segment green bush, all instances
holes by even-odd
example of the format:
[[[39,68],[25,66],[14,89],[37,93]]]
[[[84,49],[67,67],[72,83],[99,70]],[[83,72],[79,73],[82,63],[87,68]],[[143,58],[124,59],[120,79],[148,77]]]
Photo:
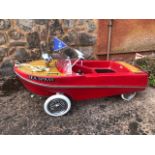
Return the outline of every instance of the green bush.
[[[151,74],[150,73],[149,80],[149,85],[155,87],[155,75]]]
[[[149,85],[155,87],[155,57],[148,57],[150,56],[140,59],[136,60],[135,63],[137,66],[146,71],[149,73]]]

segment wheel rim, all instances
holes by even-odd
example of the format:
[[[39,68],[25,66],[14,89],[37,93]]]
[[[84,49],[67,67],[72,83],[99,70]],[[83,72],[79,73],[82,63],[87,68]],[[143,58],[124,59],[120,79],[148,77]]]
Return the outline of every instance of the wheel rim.
[[[123,94],[121,96],[123,100],[128,101],[132,100],[135,96],[136,94],[136,92],[133,93]]]
[[[68,108],[68,106],[65,100],[61,99],[53,99],[50,103],[49,101],[48,108],[49,112],[55,115],[57,115],[61,113],[64,113]]]
[[[69,98],[64,95],[60,94],[56,94],[54,95],[53,95],[46,100],[44,104],[44,110],[48,115],[56,117],[66,115],[64,114],[68,113],[71,108],[71,102]]]

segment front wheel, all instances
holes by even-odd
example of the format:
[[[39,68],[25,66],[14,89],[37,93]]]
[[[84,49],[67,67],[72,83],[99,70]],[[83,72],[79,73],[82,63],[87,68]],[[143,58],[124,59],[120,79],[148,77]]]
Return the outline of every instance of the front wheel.
[[[130,101],[131,100],[136,96],[136,92],[133,93],[121,94],[121,98],[126,101]]]
[[[69,98],[62,94],[57,94],[53,95],[46,100],[44,104],[44,110],[48,115],[56,117],[61,116],[62,116],[68,113],[71,108],[71,102]]]

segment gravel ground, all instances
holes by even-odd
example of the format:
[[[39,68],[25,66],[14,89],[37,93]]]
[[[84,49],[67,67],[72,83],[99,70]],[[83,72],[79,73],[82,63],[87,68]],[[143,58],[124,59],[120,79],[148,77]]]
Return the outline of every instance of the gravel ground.
[[[128,102],[123,101],[120,97],[114,97],[98,99],[78,102],[74,102],[72,106],[72,110],[65,116],[61,117],[51,117],[44,113],[43,108],[43,104],[45,99],[38,96],[31,97],[31,94],[23,88],[22,88],[17,91],[7,95],[3,96],[1,94],[0,101],[0,134],[11,134],[15,135],[20,134],[46,134],[50,135],[57,134],[55,135],[82,134],[118,134],[155,134],[155,89],[149,87],[144,92],[139,92],[135,98],[132,101]]]

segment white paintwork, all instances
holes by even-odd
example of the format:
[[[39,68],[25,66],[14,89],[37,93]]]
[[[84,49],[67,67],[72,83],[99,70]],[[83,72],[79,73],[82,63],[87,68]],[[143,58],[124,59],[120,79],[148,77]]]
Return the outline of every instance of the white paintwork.
[[[123,96],[127,94],[121,94],[121,98],[126,101],[130,101],[131,100],[135,97],[136,93],[137,92],[135,92],[130,94],[129,95],[129,96],[127,97]]]

